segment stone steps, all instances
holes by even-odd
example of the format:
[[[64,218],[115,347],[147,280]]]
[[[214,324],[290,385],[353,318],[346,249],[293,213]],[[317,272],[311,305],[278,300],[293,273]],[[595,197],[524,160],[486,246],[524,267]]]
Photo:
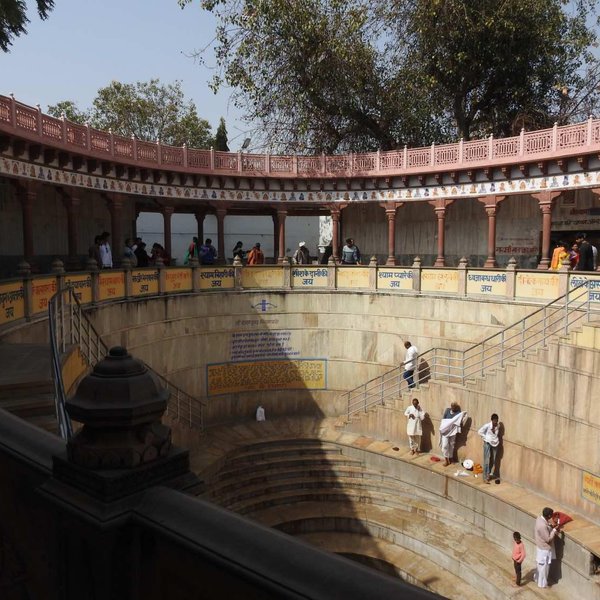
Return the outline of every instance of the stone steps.
[[[242,486],[248,486],[259,485],[266,486],[291,480],[307,478],[320,479],[334,478],[354,483],[359,483],[365,481],[377,483],[390,481],[401,487],[401,482],[382,473],[366,470],[362,467],[346,466],[317,465],[308,467],[302,466],[280,470],[273,469],[261,475],[256,475],[252,471],[243,476],[239,476],[232,480],[224,479],[218,481],[208,480],[207,484],[210,488],[212,497],[217,497],[217,494],[225,494]]]
[[[384,542],[390,550],[389,554],[380,552],[379,557],[395,565],[394,556],[398,554],[413,553],[421,561],[434,565],[440,580],[445,580],[448,573],[458,578],[462,584],[456,594],[444,594],[450,598],[463,598],[461,592],[465,587],[471,590],[469,597],[497,600],[514,597],[530,600],[537,598],[565,598],[551,589],[539,590],[528,577],[528,584],[520,588],[511,588],[510,583],[513,573],[510,555],[496,544],[470,533],[469,528],[446,512],[446,519],[431,519],[428,514],[420,515],[397,508],[393,510],[379,506],[332,502],[325,505],[321,503],[303,503],[288,507],[272,507],[265,511],[252,514],[252,518],[292,535],[315,540],[326,538],[332,540],[332,547],[322,546],[332,551],[340,551],[339,540],[344,540],[344,535],[361,536],[365,546],[374,545],[381,550],[380,541]],[[534,567],[533,556],[526,560],[524,572],[526,576]],[[419,579],[426,583],[428,579]]]

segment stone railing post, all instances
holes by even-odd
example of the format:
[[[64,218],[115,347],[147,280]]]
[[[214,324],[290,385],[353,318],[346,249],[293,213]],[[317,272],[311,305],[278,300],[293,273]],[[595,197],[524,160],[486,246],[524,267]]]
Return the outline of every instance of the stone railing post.
[[[467,295],[467,278],[468,264],[468,260],[464,255],[459,261],[458,268],[458,294],[463,297]]]
[[[335,258],[332,256],[330,256],[327,263],[328,269],[328,288],[332,289],[336,289],[337,285],[337,271],[338,267],[336,264]]]
[[[378,263],[376,255],[372,255],[370,259],[368,267],[369,269],[369,288],[375,292],[377,288],[377,271]]]
[[[124,257],[121,260],[121,268],[124,273],[124,295],[125,299],[130,299],[133,295],[132,266],[132,262],[130,258]]]
[[[239,256],[236,256],[233,261],[234,275],[234,285],[235,289],[242,289],[242,279],[243,263]]]
[[[421,287],[421,275],[422,271],[421,260],[419,256],[415,256],[412,267],[413,281],[412,279],[413,287],[413,291],[419,291],[420,293]]]
[[[27,261],[23,260],[18,264],[17,273],[22,279],[24,298],[24,314],[26,321],[30,320],[33,313],[33,287],[31,273],[31,266]]]
[[[516,268],[517,266],[515,257],[511,257],[508,262],[506,269],[506,297],[511,300],[515,298],[516,288]]]
[[[292,268],[290,257],[284,256],[281,262],[281,266],[283,269],[283,287],[287,290],[291,289],[291,266]]]
[[[194,256],[189,259],[188,265],[192,270],[192,290],[196,293],[201,290],[201,276],[202,272],[199,267],[199,262],[198,257]]]
[[[158,270],[159,291],[159,295],[164,295],[166,292],[166,271],[163,260],[159,255],[155,261],[155,266]]]
[[[51,273],[56,275],[56,280],[57,290],[64,288],[65,270],[63,261],[56,257],[51,264]]]

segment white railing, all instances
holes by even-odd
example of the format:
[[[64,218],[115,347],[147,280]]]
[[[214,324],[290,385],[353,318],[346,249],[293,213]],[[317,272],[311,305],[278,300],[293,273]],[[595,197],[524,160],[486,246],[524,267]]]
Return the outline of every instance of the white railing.
[[[64,388],[60,358],[70,346],[78,346],[82,356],[91,367],[108,355],[108,348],[83,310],[72,288],[66,287],[58,291],[49,303],[49,315],[50,337],[57,420],[61,437],[68,439],[72,433],[71,423],[65,409],[66,396]],[[147,367],[159,381],[161,385],[170,391],[166,414],[176,421],[182,422],[190,427],[203,431],[204,403],[188,394],[173,384],[146,363]]]
[[[430,380],[444,381],[464,385],[468,380],[483,376],[492,369],[505,366],[506,362],[518,356],[525,356],[528,352],[547,345],[548,340],[559,335],[566,335],[577,325],[595,319],[600,319],[600,310],[591,302],[589,284],[585,281],[568,292],[499,332],[464,350],[456,350],[435,347],[419,355],[418,366],[414,374],[414,381],[424,383]],[[344,394],[348,417],[360,411],[366,411],[371,407],[391,401],[410,388],[403,376],[405,363],[371,380]]]

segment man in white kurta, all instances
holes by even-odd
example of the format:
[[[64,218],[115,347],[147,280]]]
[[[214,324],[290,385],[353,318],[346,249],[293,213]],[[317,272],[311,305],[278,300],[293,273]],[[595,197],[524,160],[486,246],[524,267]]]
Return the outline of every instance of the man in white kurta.
[[[419,404],[419,400],[414,398],[411,405],[406,410],[404,414],[407,418],[407,433],[409,440],[409,447],[412,454],[419,454],[422,434],[422,422],[425,416],[425,413]]]
[[[463,424],[467,416],[466,412],[461,410],[457,403],[452,403],[450,407],[445,410],[439,429],[440,437],[440,445],[445,461],[444,466],[448,466],[453,459],[456,436],[461,430]]]

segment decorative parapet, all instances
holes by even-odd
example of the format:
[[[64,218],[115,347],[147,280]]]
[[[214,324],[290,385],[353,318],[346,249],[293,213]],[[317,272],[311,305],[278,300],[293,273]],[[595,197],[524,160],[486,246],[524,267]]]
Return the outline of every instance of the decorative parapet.
[[[40,109],[20,103],[12,97],[0,96],[0,131],[24,139],[97,159],[135,165],[141,168],[157,168],[198,173],[257,177],[270,176],[281,178],[363,177],[368,176],[384,177],[422,174],[532,162],[597,153],[600,149],[600,120],[591,118],[581,123],[530,132],[522,131],[520,135],[506,138],[492,138],[438,145],[433,144],[429,147],[359,154],[308,156],[230,153],[171,146],[124,137],[43,114]]]

